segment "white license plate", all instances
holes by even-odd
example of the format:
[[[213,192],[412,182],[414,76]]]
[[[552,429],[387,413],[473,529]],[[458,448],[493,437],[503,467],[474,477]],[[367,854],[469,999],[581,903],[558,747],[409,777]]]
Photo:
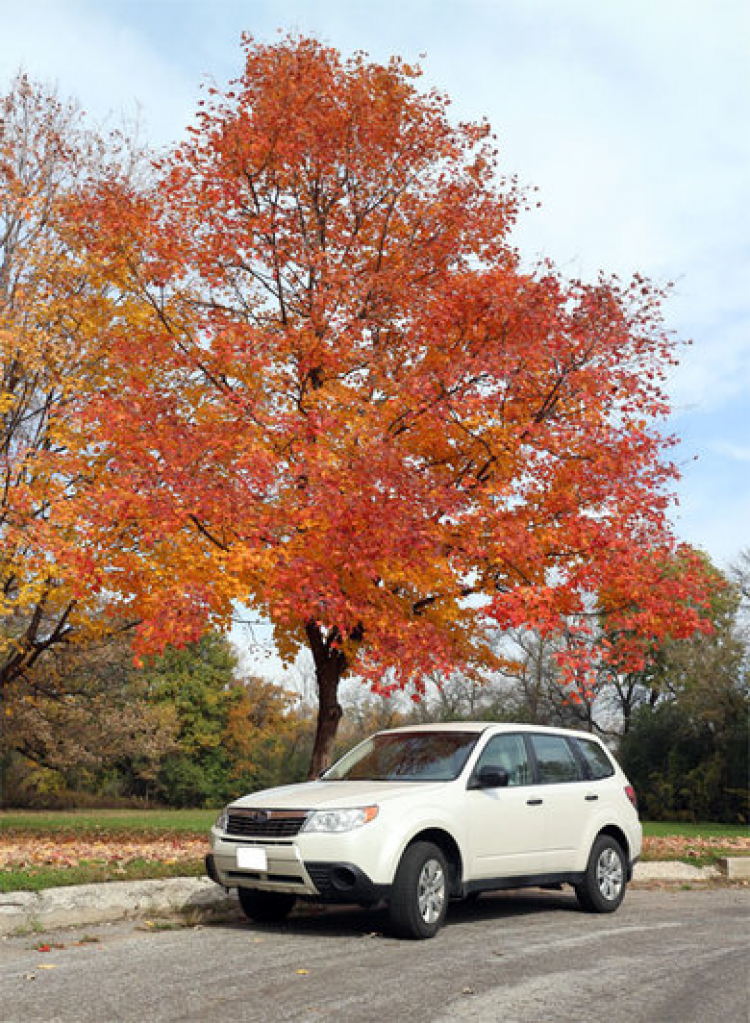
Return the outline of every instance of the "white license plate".
[[[267,858],[266,851],[261,848],[240,847],[236,849],[236,855],[237,865],[239,869],[248,870],[263,871],[267,871]]]

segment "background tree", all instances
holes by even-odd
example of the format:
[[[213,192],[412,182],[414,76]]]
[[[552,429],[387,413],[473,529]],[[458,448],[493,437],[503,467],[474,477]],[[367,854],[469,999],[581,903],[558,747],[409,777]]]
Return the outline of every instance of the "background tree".
[[[327,765],[341,714],[338,694],[341,677],[353,672],[380,693],[411,687],[419,694],[426,673],[478,672],[492,661],[485,625],[535,628],[544,636],[586,612],[593,595],[605,595],[614,631],[627,639],[616,657],[640,665],[652,636],[688,634],[699,627],[706,594],[699,562],[677,581],[668,570],[675,546],[666,519],[674,476],[659,423],[668,406],[659,384],[675,348],[660,326],[659,291],[643,281],[566,282],[548,263],[526,272],[509,238],[523,198],[514,183],[498,178],[494,141],[486,125],[450,124],[446,96],[416,89],[417,71],[395,58],[383,67],[357,55],[348,60],[313,40],[290,37],[270,47],[245,39],[245,73],[223,96],[212,89],[187,140],[165,159],[153,190],[126,189],[112,181],[77,212],[82,243],[112,290],[113,303],[106,331],[108,386],[79,409],[82,435],[97,438],[85,471],[94,481],[80,505],[103,556],[102,584],[121,597],[123,614],[139,614],[143,647],[196,638],[209,622],[228,620],[235,600],[251,604],[271,618],[281,654],[291,659],[306,644],[314,660],[320,708],[310,774]],[[570,644],[568,671],[585,670],[586,644]]]
[[[177,717],[173,706],[149,703],[146,677],[133,667],[129,640],[123,634],[53,646],[26,671],[6,684],[2,721],[3,753],[0,757],[0,806],[43,805],[59,806],[112,801],[154,791],[155,782],[165,756],[176,751]],[[123,777],[122,764],[128,764],[129,779]]]
[[[244,677],[239,687],[241,697],[230,707],[225,734],[226,749],[232,764],[230,778],[234,793],[238,794],[301,780],[306,774],[312,749],[314,712],[303,704],[298,694],[264,679]]]
[[[721,676],[696,690],[678,690],[661,700],[654,706],[644,705],[635,712],[630,728],[620,747],[621,761],[638,793],[643,815],[652,820],[720,821],[746,824],[750,818],[750,785],[748,777],[748,758],[750,703],[747,684]]]
[[[230,711],[242,698],[242,688],[236,680],[237,658],[227,639],[221,635],[210,632],[197,643],[178,649],[170,648],[143,669],[148,702],[151,706],[169,708],[175,713],[177,725],[176,748],[162,759],[152,792],[158,800],[177,806],[219,805],[237,793],[232,788],[232,762],[226,740]]]
[[[598,723],[595,716],[596,684],[586,675],[585,683],[579,688],[577,684],[578,676],[574,673],[565,677],[560,665],[567,660],[569,636],[566,630],[544,635],[529,629],[515,629],[505,634],[496,634],[494,641],[505,654],[505,668],[497,682],[492,678],[490,698],[484,716],[504,720],[514,720],[544,725],[593,730]],[[581,638],[574,631],[573,642],[578,645]]]
[[[707,636],[665,641],[657,651],[648,675],[640,681],[641,699],[631,717],[621,747],[622,762],[643,801],[644,812],[653,819],[674,819],[746,821],[750,818],[750,779],[748,775],[748,750],[750,746],[750,682],[747,637],[740,614],[742,594],[738,587],[726,586],[713,599],[711,608],[713,631]]]
[[[735,564],[732,568],[731,574],[739,590],[742,601],[750,601],[750,548],[746,548],[739,554]]]
[[[72,460],[73,435],[68,428],[68,407],[73,397],[98,384],[95,345],[95,283],[66,228],[61,208],[105,168],[124,173],[129,147],[114,136],[104,140],[86,128],[78,106],[60,101],[54,92],[19,74],[0,101],[0,703],[7,685],[35,671],[38,659],[47,651],[78,638],[84,643],[107,623],[99,599],[85,584],[90,562],[70,511],[69,499],[80,469]]]
[[[57,645],[36,663],[35,669],[8,685],[3,723],[5,753],[0,759],[0,803],[5,806],[100,806],[132,802],[178,806],[217,806],[248,791],[299,780],[305,776],[312,743],[311,715],[296,695],[266,680],[242,677],[237,670],[237,658],[226,636],[211,634],[178,650],[169,648],[140,668],[135,668],[128,637],[107,635],[88,644]]]
[[[746,677],[750,675],[750,547],[740,553],[729,574],[731,580],[736,587],[739,597],[739,601],[737,617],[737,632],[744,646],[745,652],[745,657],[743,669]]]

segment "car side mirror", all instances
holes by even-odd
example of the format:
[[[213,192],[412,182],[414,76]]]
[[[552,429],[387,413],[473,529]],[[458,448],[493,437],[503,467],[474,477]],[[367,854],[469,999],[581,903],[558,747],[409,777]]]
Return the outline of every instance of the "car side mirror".
[[[486,765],[481,767],[471,781],[469,787],[475,789],[494,788],[507,787],[509,783],[509,774],[507,770],[493,765]]]

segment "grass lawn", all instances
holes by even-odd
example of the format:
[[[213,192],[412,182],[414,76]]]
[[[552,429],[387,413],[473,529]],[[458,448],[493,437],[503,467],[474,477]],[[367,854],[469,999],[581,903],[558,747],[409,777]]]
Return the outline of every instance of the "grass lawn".
[[[86,832],[139,832],[162,831],[182,833],[206,834],[218,815],[219,810],[190,809],[186,810],[162,809],[144,810],[118,809],[102,810],[42,811],[0,811],[0,843],[3,833],[10,829],[49,833],[65,831]]]
[[[129,881],[160,878],[202,876],[206,873],[202,860],[167,863],[144,859],[139,859],[114,867],[107,862],[80,861],[77,866],[65,867],[46,866],[10,869],[0,869],[0,892],[37,891],[55,887],[116,881]]]
[[[644,836],[652,837],[679,836],[687,838],[705,838],[710,839],[723,837],[732,838],[750,838],[750,829],[747,825],[714,823],[699,824],[664,822],[643,822],[643,828]]]
[[[199,876],[203,874],[203,855],[208,849],[207,836],[218,810],[159,810],[35,811],[0,811],[0,891],[36,890],[65,885],[178,876]],[[698,865],[714,862],[722,856],[750,854],[750,830],[743,825],[659,823],[645,822],[643,860],[681,860]]]

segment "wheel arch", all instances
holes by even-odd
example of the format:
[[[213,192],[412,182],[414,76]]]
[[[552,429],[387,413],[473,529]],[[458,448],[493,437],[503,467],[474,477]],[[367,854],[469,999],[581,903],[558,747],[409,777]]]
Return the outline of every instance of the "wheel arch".
[[[627,880],[630,881],[632,873],[631,853],[630,844],[626,834],[621,828],[614,824],[607,824],[598,831],[594,838],[594,842],[598,838],[604,835],[608,835],[618,842],[625,856],[625,863],[627,875]]]
[[[428,827],[413,835],[406,844],[402,853],[417,842],[430,842],[439,848],[445,857],[450,871],[450,895],[456,896],[461,894],[463,883],[463,858],[459,845],[453,836],[447,831],[438,827]]]

